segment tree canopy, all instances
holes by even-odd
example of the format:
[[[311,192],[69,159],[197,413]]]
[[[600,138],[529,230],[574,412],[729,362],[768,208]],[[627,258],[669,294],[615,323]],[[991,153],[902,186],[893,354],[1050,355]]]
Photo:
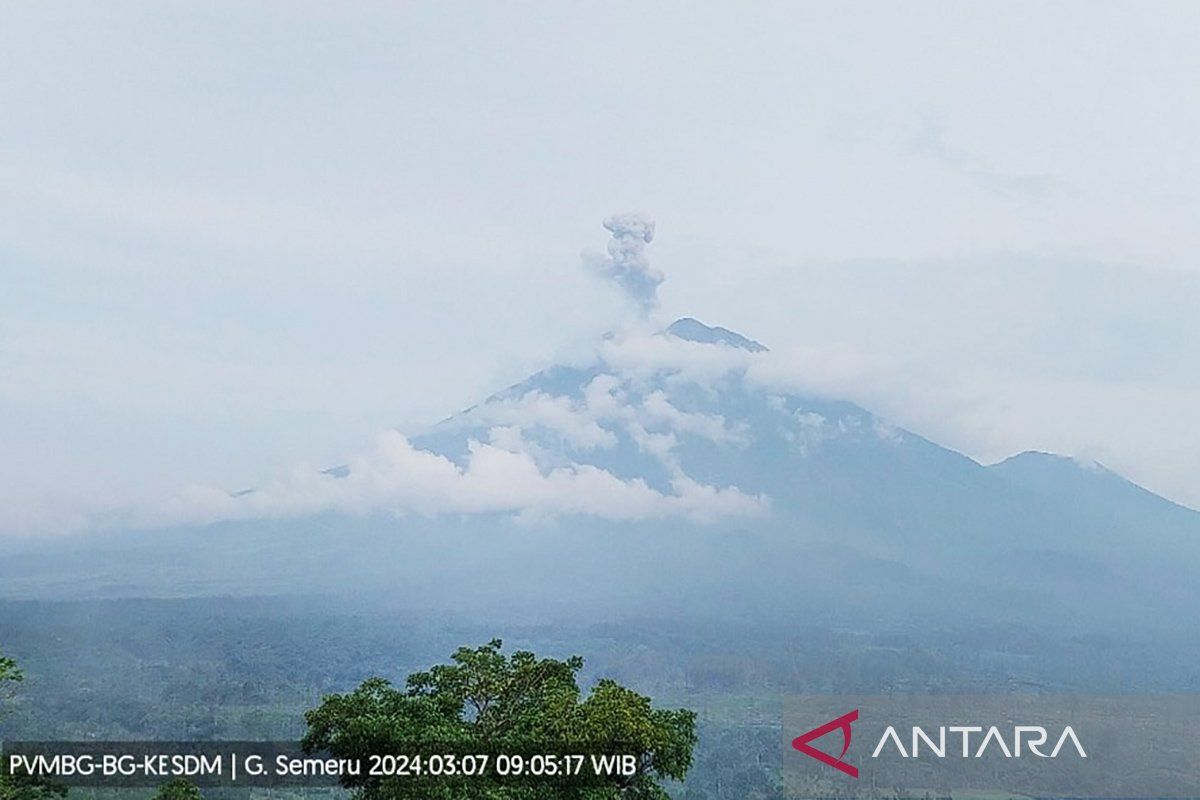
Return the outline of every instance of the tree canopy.
[[[200,789],[192,782],[184,778],[177,778],[159,786],[152,800],[203,800]]]
[[[6,657],[0,651],[0,698],[11,688],[11,685],[21,681],[23,677],[14,660]]]
[[[412,776],[384,779],[364,775],[343,777],[343,783],[368,800],[487,798],[495,800],[537,800],[557,798],[650,800],[667,796],[661,784],[667,780],[682,780],[691,765],[696,736],[693,711],[653,709],[650,699],[610,680],[601,680],[584,696],[576,678],[584,663],[580,656],[558,661],[521,650],[506,656],[498,639],[476,648],[459,648],[448,663],[410,675],[403,690],[380,678],[371,678],[350,694],[327,696],[319,707],[307,713],[308,731],[303,744],[308,752],[326,752],[338,758],[366,759],[375,754],[437,753],[545,754],[587,754],[589,780],[510,780],[490,773],[484,776]],[[637,768],[630,774],[595,778],[589,756],[606,752],[635,756]]]

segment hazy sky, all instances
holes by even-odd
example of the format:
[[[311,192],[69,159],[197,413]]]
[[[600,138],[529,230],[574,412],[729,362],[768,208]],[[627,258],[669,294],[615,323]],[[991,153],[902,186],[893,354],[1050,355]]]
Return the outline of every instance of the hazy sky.
[[[157,496],[190,481],[241,488],[283,463],[332,463],[386,426],[431,423],[620,323],[630,309],[580,264],[579,251],[608,240],[599,220],[614,212],[641,208],[659,222],[648,256],[663,273],[661,319],[688,314],[744,332],[787,354],[817,384],[986,462],[1031,447],[1096,458],[1162,493],[1200,506],[1200,156],[1200,4],[1104,3],[244,3],[23,3],[0,8],[0,530],[60,528],[93,508]]]

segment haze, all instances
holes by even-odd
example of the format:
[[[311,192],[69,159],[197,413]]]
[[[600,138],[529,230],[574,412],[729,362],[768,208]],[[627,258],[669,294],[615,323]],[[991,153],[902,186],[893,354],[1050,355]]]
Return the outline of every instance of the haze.
[[[649,261],[665,274],[656,321],[690,315],[764,341],[816,385],[985,462],[1032,446],[1100,461],[1170,498],[1198,506],[1200,371],[1197,75],[1200,8],[1192,4],[726,4],[326,4],[215,3],[166,15],[158,4],[37,3],[0,10],[0,496],[2,530],[23,533],[81,528],[96,510],[158,497],[190,481],[241,489],[284,463],[332,464],[386,427],[427,425],[589,342],[640,313],[580,264],[579,251],[608,241],[602,218],[636,208],[658,220]]]

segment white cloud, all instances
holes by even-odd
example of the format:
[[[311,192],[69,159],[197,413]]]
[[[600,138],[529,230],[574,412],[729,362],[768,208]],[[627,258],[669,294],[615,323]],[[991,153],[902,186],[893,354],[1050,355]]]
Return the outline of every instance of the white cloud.
[[[769,353],[756,353],[732,347],[694,342],[659,333],[646,327],[633,326],[617,332],[606,339],[599,348],[599,356],[604,363],[615,371],[633,380],[663,376],[670,383],[694,383],[703,386],[711,386],[731,372],[745,370],[751,365],[762,362]]]
[[[744,424],[728,424],[721,415],[684,411],[673,405],[665,391],[657,388],[640,397],[637,393],[637,378],[625,378],[602,372],[586,384],[579,399],[532,390],[516,398],[502,397],[490,400],[472,408],[451,423],[463,427],[486,425],[512,429],[501,434],[509,444],[522,432],[543,430],[559,436],[575,449],[583,451],[613,447],[617,443],[616,430],[624,430],[648,451],[662,456],[679,442],[676,434],[698,436],[720,444],[746,445],[749,441]],[[675,371],[674,362],[667,360],[659,364],[664,370]],[[653,335],[649,340],[665,338]]]
[[[706,524],[728,517],[759,515],[768,509],[766,497],[749,495],[736,488],[702,485],[680,474],[672,482],[673,493],[658,492],[640,479],[625,480],[597,467],[577,463],[543,472],[530,454],[472,441],[466,463],[461,466],[444,456],[414,447],[404,436],[395,431],[382,434],[375,448],[350,460],[344,477],[336,477],[306,465],[298,465],[252,492],[238,496],[211,487],[191,486],[151,512],[140,514],[137,520],[142,525],[207,523],[220,520],[303,516],[332,511],[359,514],[378,511],[429,516],[445,514],[506,514],[532,520],[579,514],[614,521],[677,518]],[[509,447],[519,443],[510,434],[498,437]]]
[[[743,423],[729,426],[721,415],[682,411],[671,404],[665,392],[661,390],[654,390],[642,401],[641,408],[652,422],[661,424],[673,431],[695,434],[717,443],[728,443],[738,445],[748,444],[749,440]]]
[[[441,454],[418,448],[397,431],[382,433],[374,449],[347,460],[346,475],[334,476],[309,465],[299,464],[250,492],[235,496],[214,487],[191,486],[152,511],[137,513],[139,524],[202,523],[225,519],[302,516],[334,511],[360,514],[379,510],[399,514],[511,514],[527,520],[579,514],[615,521],[675,517],[705,524],[725,517],[761,514],[769,505],[768,497],[747,494],[736,487],[703,486],[685,474],[672,453],[684,436],[696,436],[733,447],[750,443],[744,425],[730,424],[720,415],[685,411],[673,404],[667,391],[658,388],[643,394],[638,378],[603,372],[590,380],[577,398],[532,390],[515,397],[498,397],[474,407],[452,421],[473,436],[485,427],[487,443],[470,438],[466,460],[462,465]],[[657,457],[669,470],[671,492],[658,491],[639,477],[622,477],[578,459],[591,451],[615,447],[618,432],[624,432],[644,451]],[[691,370],[705,359],[692,347],[667,347],[662,354],[684,354],[684,364],[667,358],[660,366],[675,375],[719,374],[711,369]],[[700,345],[722,365],[730,363],[722,352],[728,348]],[[638,341],[656,341],[668,338],[658,334]]]
[[[598,417],[585,405],[581,406],[565,396],[554,396],[534,390],[514,399],[502,398],[488,401],[473,408],[460,420],[460,424],[475,424],[511,426],[521,429],[542,428],[560,435],[575,448],[582,450],[611,447],[617,443],[615,435],[598,424]]]

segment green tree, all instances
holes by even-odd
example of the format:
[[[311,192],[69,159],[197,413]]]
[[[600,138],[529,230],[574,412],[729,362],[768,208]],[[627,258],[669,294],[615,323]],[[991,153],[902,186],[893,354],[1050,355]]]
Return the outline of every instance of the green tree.
[[[23,776],[9,774],[7,768],[7,759],[0,758],[0,800],[50,800],[64,797],[67,793],[65,788]],[[15,661],[0,654],[0,701],[6,702],[10,698],[16,684],[22,681],[23,676]],[[0,705],[0,714],[7,710]]]
[[[423,798],[430,800],[536,800],[566,798],[585,800],[657,800],[667,797],[662,782],[683,779],[691,765],[696,736],[693,711],[653,709],[650,699],[609,680],[602,680],[584,697],[576,680],[584,659],[575,657],[560,661],[521,651],[505,656],[500,639],[477,648],[461,648],[452,655],[452,662],[410,675],[405,689],[398,689],[385,679],[371,678],[350,694],[327,696],[319,707],[307,713],[308,731],[303,743],[307,752],[326,752],[336,757],[366,761],[371,754],[453,753],[586,755],[584,771],[590,780],[554,778],[513,781],[496,776],[406,777],[379,779],[364,775],[343,777],[344,786],[356,789],[364,800]],[[636,757],[636,774],[596,779],[590,761],[591,754],[627,754]]]
[[[152,800],[202,800],[202,795],[199,788],[195,784],[185,778],[176,778],[159,786]]]
[[[6,657],[0,652],[0,699],[7,699],[13,689],[13,685],[23,680],[23,675],[13,659]],[[4,708],[0,708],[1,713]]]

